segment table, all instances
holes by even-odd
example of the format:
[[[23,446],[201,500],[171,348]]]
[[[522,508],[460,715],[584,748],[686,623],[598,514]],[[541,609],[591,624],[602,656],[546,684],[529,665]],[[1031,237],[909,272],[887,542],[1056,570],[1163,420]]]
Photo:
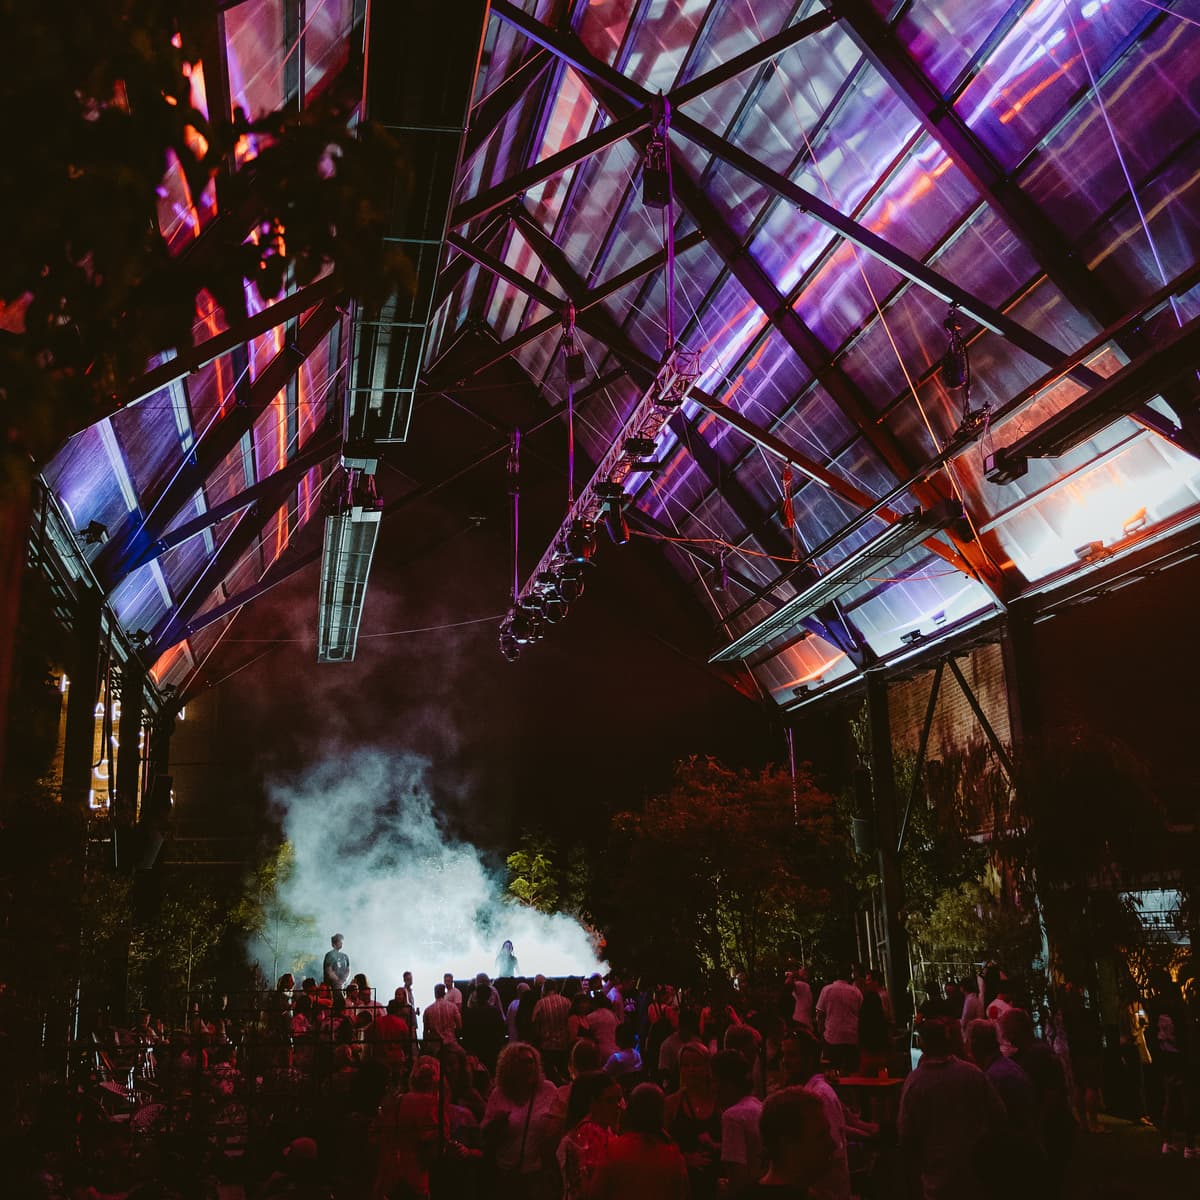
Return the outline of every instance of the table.
[[[865,1119],[876,1122],[882,1127],[894,1126],[898,1115],[900,1091],[903,1084],[903,1079],[888,1077],[845,1075],[830,1080],[837,1091],[849,1093],[842,1098],[854,1100],[854,1105]]]

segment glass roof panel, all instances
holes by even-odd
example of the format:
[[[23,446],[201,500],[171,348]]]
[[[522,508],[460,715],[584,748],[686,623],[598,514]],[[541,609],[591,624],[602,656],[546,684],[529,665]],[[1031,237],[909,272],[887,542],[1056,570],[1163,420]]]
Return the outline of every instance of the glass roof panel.
[[[898,36],[921,67],[944,95],[1007,12],[1013,0],[915,0],[905,10],[895,27]],[[890,5],[882,3],[877,5],[884,14]]]
[[[696,33],[710,6],[709,0],[652,0],[645,13],[624,56],[624,75],[652,92],[669,91]]]
[[[1089,86],[1088,67],[1096,78],[1102,77],[1112,55],[1151,13],[1143,0],[1090,0],[1080,5],[1074,0],[1040,0],[1025,13],[954,104],[957,111],[1007,168],[1016,165],[1051,129],[1075,94]]]
[[[919,547],[846,593],[843,602],[853,623],[861,632],[874,652],[882,656],[895,652],[903,646],[902,636],[915,631],[932,637],[942,625],[951,625],[974,615],[995,610],[995,600],[986,588],[923,547]]]
[[[284,65],[280,48],[285,45],[284,0],[243,0],[224,12],[230,92],[233,105],[241,108],[251,120],[280,108],[284,102]]]
[[[1129,196],[1129,186],[1122,163],[1140,189],[1184,140],[1192,141],[1200,124],[1200,92],[1193,77],[1172,70],[1198,36],[1197,29],[1170,19],[1149,34],[1131,53],[1119,85],[1102,88],[1103,110],[1091,94],[1052,136],[1022,176],[1021,185],[1058,226],[1072,235],[1094,223],[1113,204]],[[1115,151],[1106,116],[1120,146],[1120,158]],[[1078,187],[1080,179],[1087,179],[1087,187]]]
[[[172,607],[173,599],[166,583],[160,564],[153,562],[130,573],[113,592],[111,601],[123,627],[130,632],[141,630],[153,633],[165,623]]]
[[[310,2],[304,10],[307,18],[303,33],[303,50],[305,58],[305,95],[311,96],[320,89],[345,65],[349,57],[349,35],[353,25],[355,0],[322,0],[315,8]]]
[[[845,654],[821,638],[814,636],[786,649],[763,664],[754,668],[754,675],[779,704],[790,704],[796,697],[796,689],[807,686],[812,688],[833,683],[855,674],[855,668]]]

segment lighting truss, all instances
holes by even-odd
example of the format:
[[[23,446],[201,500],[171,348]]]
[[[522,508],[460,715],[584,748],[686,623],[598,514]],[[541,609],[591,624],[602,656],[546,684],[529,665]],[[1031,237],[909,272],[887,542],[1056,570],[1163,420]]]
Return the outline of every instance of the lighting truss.
[[[317,662],[351,662],[355,656],[369,574],[380,526],[381,506],[375,493],[373,476],[356,467],[348,467],[343,491],[325,521],[319,600]]]
[[[710,658],[711,663],[728,662],[747,658],[765,647],[776,638],[790,632],[803,621],[885,566],[891,564],[916,547],[932,533],[946,528],[963,515],[963,509],[957,501],[944,501],[927,510],[917,510],[900,518],[875,538],[855,550],[776,611]]]
[[[568,509],[557,532],[521,590],[518,601],[534,594],[536,581],[540,573],[552,570],[565,559],[561,547],[574,522],[584,520],[597,523],[609,501],[602,495],[604,483],[623,487],[629,477],[646,469],[645,456],[626,449],[626,443],[633,439],[646,439],[656,444],[667,419],[686,401],[700,374],[698,353],[678,347],[669,354],[650,385],[619,430],[611,446],[597,467],[591,479]]]

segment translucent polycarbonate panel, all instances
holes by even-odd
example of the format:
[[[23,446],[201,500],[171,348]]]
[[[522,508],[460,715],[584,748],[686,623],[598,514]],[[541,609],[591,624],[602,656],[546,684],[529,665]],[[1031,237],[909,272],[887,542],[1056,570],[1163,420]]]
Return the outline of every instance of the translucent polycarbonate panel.
[[[818,636],[812,636],[783,651],[753,670],[755,677],[779,705],[787,705],[798,699],[796,689],[807,687],[813,689],[847,679],[857,671],[844,653]]]
[[[905,10],[895,27],[897,36],[928,78],[945,94],[1011,7],[1012,0],[915,0]]]
[[[884,313],[883,319],[875,318],[838,361],[876,413],[885,410],[896,397],[909,391],[909,381],[915,382],[944,355],[948,341],[942,324],[948,312],[945,303],[924,289],[910,285],[904,288]]]
[[[189,425],[182,389],[177,384],[176,389],[168,388],[161,389],[134,405],[127,406],[113,415],[111,424],[123,453],[130,479],[143,507],[152,503],[180,464],[184,454],[184,438]]]
[[[788,294],[838,238],[829,228],[782,198],[771,203],[761,227],[751,242],[751,252],[781,292]]]
[[[856,71],[854,87],[834,116],[828,128],[811,146],[816,159],[807,156],[793,177],[795,181],[844,212],[850,212],[884,174],[918,129],[916,119],[883,77],[868,63]],[[798,133],[799,146],[808,146]]]
[[[298,446],[302,448],[324,422],[336,397],[337,382],[340,377],[340,364],[332,361],[331,350],[333,333],[307,358],[297,372],[297,396],[299,435]]]
[[[651,0],[622,56],[621,66],[624,74],[636,83],[653,92],[670,91],[696,33],[710,6],[709,0]]]
[[[916,632],[927,638],[935,637],[942,627],[995,611],[997,606],[991,593],[980,583],[922,547],[908,554],[869,580],[850,590],[843,599],[852,620],[876,654],[883,656],[902,649],[904,635]]]
[[[226,594],[233,595],[254,585],[261,579],[263,573],[272,560],[270,550],[272,543],[271,534],[278,514],[273,512],[264,516],[254,516],[250,518],[262,532],[251,547],[244,553],[225,579]]]
[[[253,432],[256,473],[259,479],[264,478],[278,471],[295,451],[294,441],[289,437],[286,393],[280,393],[263,411],[254,423]]]
[[[1040,0],[1025,13],[955,103],[955,109],[1005,167],[1015,166],[1051,129],[1075,94],[1089,86],[1088,66],[1099,79],[1110,64],[1112,55],[1142,22],[1155,15],[1142,0]]]
[[[781,333],[771,330],[759,344],[748,362],[731,378],[727,379],[719,398],[760,425],[773,428],[780,415],[791,408],[811,379],[811,373],[799,360]]]
[[[214,506],[237,495],[253,482],[253,463],[247,459],[252,457],[252,452],[248,455],[244,437],[235,448],[224,458],[220,464],[209,476],[205,483],[205,492],[209,506]]]
[[[787,0],[749,5],[735,0],[723,0],[707,27],[706,33],[684,75],[688,80],[705,74],[777,33],[786,21],[793,24],[817,11],[816,4],[801,5],[801,10],[790,22],[796,6]],[[792,88],[800,111],[812,103],[827,103],[841,71],[858,59],[857,53],[838,32],[828,31],[808,38],[778,58],[791,62],[786,78],[805,80],[804,86]],[[688,116],[712,128],[726,132],[756,75],[747,71],[689,101],[682,109]],[[813,45],[820,45],[820,53],[812,52]]]
[[[1003,307],[1039,272],[1036,263],[1025,243],[986,204],[971,214],[969,220],[954,233],[943,247],[929,258],[929,266],[993,307]]]
[[[230,94],[233,105],[242,109],[251,120],[274,111],[284,103],[284,0],[244,0],[225,11],[224,15]]]
[[[315,7],[310,1],[305,8],[306,19],[303,42],[305,69],[305,96],[311,96],[320,91],[349,60],[350,39],[356,0],[322,0]]]
[[[1186,152],[1173,160],[1167,168],[1138,190],[1142,216],[1130,201],[1088,233],[1079,250],[1093,270],[1104,279],[1131,305],[1136,295],[1140,297],[1156,291],[1165,280],[1169,282],[1195,264],[1200,256],[1200,147],[1193,143]],[[1141,222],[1144,214],[1149,234]]]
[[[639,157],[631,142],[622,141],[592,156],[579,165],[568,210],[561,215],[554,239],[582,276],[595,262],[614,218],[622,218],[622,223],[645,224],[647,217],[652,230],[658,227],[658,213],[642,208],[639,186],[628,211],[622,211],[623,196],[639,168]]]
[[[704,185],[708,193],[717,200],[719,210],[736,236],[745,240],[753,231],[754,225],[774,198],[776,193],[752,180],[739,170],[720,160],[712,160],[711,167],[704,173]],[[697,159],[704,157],[693,149],[692,156]]]
[[[492,292],[486,319],[489,326],[501,340],[511,337],[519,327],[529,301],[527,294],[511,283],[488,272],[485,279],[491,281]],[[526,279],[535,280],[542,263],[515,224],[509,226],[500,258],[504,263]]]
[[[223,311],[208,291],[203,289],[197,293],[195,317],[192,328],[194,341],[199,343],[227,329],[228,323]]]
[[[532,161],[539,162],[580,141],[592,131],[600,111],[584,81],[570,68],[561,71],[561,79],[548,116],[540,146]],[[558,218],[578,167],[571,167],[527,189],[525,193],[525,203],[543,229],[550,230]]]
[[[852,421],[838,406],[825,389],[819,386],[808,387],[799,404],[785,413],[775,427],[774,432],[783,439],[822,464],[828,464],[841,453],[857,433]]]
[[[577,32],[586,49],[593,55],[609,65],[615,63],[618,53],[628,34],[630,21],[638,7],[629,0],[597,0],[583,7]]]
[[[117,587],[112,594],[111,601],[123,628],[130,632],[141,630],[152,633],[164,624],[171,610],[173,598],[167,588],[161,568],[157,563],[151,563],[131,572]]]
[[[1130,196],[1126,169],[1140,191],[1183,141],[1192,139],[1200,122],[1200,93],[1194,72],[1177,68],[1200,50],[1200,30],[1168,18],[1129,54],[1119,77],[1102,87],[1103,108],[1090,93],[1021,175],[1022,187],[1073,241],[1116,203]],[[1113,146],[1114,133],[1121,153]]]
[[[167,169],[158,187],[157,200],[157,217],[159,229],[172,253],[179,253],[197,237],[203,229],[217,215],[216,182],[210,181],[198,196],[193,195],[176,154],[169,150],[166,155]],[[197,154],[202,156],[206,147],[200,142],[194,140]]]
[[[1031,462],[1030,474],[1023,483],[1036,494],[1002,512],[995,523],[995,535],[1024,575],[1033,582],[1077,562],[1076,549],[1100,540],[1109,551],[1127,539],[1126,524],[1143,519],[1151,525],[1188,511],[1200,501],[1200,462],[1157,436],[1139,430],[1131,420],[1124,419],[1053,463]]]
[[[115,536],[124,525],[133,507],[111,462],[99,423],[72,437],[45,467],[43,475],[62,506],[68,521],[78,535],[93,521],[104,526],[110,536]],[[81,544],[82,551],[90,562],[100,552],[101,544]]]
[[[223,355],[201,367],[186,379],[193,428],[198,439],[215,419],[220,419],[235,403],[234,393],[238,375],[234,368],[231,355]]]
[[[725,106],[724,118],[717,127],[727,123],[737,103],[750,98],[754,104],[727,134],[732,142],[767,166],[789,177],[796,168],[798,158],[806,152],[805,134],[819,147],[818,123],[837,94],[849,71],[856,68],[860,55],[848,36],[836,25],[806,39],[776,58],[760,84],[751,89],[756,77],[747,72],[713,98]],[[714,111],[710,119],[717,120],[718,112]]]
[[[153,665],[149,671],[159,689],[172,686],[181,691],[195,669],[195,661],[186,642],[181,642],[167,648]]]
[[[177,601],[186,597],[210,557],[210,546],[215,546],[218,532],[210,529],[207,537],[202,532],[166,552],[157,560],[170,591]],[[182,520],[191,520],[199,513],[196,504],[190,504],[182,515]]]

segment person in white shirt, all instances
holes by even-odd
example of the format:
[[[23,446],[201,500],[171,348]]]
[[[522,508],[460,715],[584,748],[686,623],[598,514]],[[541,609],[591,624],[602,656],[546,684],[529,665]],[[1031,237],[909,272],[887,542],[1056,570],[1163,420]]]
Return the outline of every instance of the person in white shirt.
[[[817,1001],[816,1010],[818,1030],[824,1041],[829,1059],[841,1073],[853,1073],[858,1064],[858,1016],[862,1003],[862,994],[851,981],[854,971],[848,966],[838,978],[823,988]]]
[[[734,1195],[758,1179],[762,1172],[762,1148],[759,1124],[763,1103],[752,1094],[749,1068],[742,1055],[732,1050],[723,1050],[712,1057],[712,1069],[716,1086],[717,1104],[721,1111],[721,1146],[720,1163],[723,1176],[729,1181],[730,1194]]]
[[[454,1005],[461,1013],[463,1002],[463,996],[461,991],[455,986],[453,974],[447,971],[443,978],[443,984],[445,988],[445,998]]]

